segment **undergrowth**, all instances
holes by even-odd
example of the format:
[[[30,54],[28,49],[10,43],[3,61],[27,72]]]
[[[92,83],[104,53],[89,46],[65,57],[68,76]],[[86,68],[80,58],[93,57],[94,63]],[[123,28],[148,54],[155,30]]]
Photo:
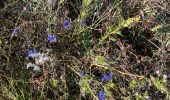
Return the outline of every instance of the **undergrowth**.
[[[170,4],[168,0],[86,0],[1,0],[0,7],[0,100],[170,100],[170,80],[170,32],[169,28],[170,8]]]

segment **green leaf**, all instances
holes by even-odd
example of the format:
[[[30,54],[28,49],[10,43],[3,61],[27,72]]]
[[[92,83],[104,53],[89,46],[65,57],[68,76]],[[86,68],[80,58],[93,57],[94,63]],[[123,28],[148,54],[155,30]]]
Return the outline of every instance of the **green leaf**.
[[[53,78],[52,79],[52,86],[55,87],[57,86],[57,80]]]
[[[105,56],[96,56],[94,63],[97,65],[106,66],[108,65],[105,58],[103,57]]]
[[[137,84],[136,80],[133,79],[130,83],[130,88],[134,88],[138,85]]]

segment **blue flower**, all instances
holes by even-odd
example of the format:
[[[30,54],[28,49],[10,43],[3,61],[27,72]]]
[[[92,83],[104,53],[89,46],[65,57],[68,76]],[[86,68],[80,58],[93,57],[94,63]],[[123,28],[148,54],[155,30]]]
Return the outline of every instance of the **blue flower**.
[[[85,26],[86,24],[86,20],[84,19],[82,19],[82,26]]]
[[[99,100],[105,100],[105,92],[102,90],[100,90],[98,94]]]
[[[55,43],[56,41],[56,36],[52,34],[48,34],[48,41],[51,43]]]
[[[28,57],[33,58],[37,57],[38,53],[37,53],[36,49],[32,49],[27,52]]]
[[[112,80],[112,75],[113,74],[110,73],[102,75],[101,80],[104,81],[108,81]]]
[[[80,77],[84,77],[86,73],[85,72],[81,72],[80,75]]]
[[[70,29],[71,28],[71,24],[68,20],[64,20],[64,24],[63,25],[65,29]]]
[[[14,28],[14,30],[12,32],[12,36],[16,36],[19,31],[19,27],[18,27]]]

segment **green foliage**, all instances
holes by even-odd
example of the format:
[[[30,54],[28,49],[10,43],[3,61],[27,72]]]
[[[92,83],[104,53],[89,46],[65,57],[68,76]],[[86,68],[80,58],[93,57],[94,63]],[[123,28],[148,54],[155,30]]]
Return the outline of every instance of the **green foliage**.
[[[151,79],[153,80],[154,84],[158,90],[162,92],[162,93],[166,92],[164,93],[168,93],[167,86],[166,88],[167,82],[167,80],[156,78],[152,77]]]
[[[123,16],[119,16],[118,23],[118,25],[113,27],[108,27],[107,32],[105,34],[100,40],[101,43],[104,42],[105,39],[109,38],[110,39],[109,37],[112,35],[118,34],[121,35],[121,30],[120,32],[121,28],[126,27],[130,27],[136,23],[140,20],[140,17],[139,16],[132,18],[130,18],[126,20],[121,17]],[[111,37],[111,41],[112,39],[114,37]]]
[[[99,67],[103,67],[107,69],[108,65],[105,58],[103,57],[105,56],[96,56],[94,62],[93,63],[94,65],[98,65]]]
[[[137,85],[138,85],[136,80],[133,79],[130,83],[130,88],[132,88],[132,89],[137,87]]]
[[[137,100],[146,100],[148,95],[148,94],[147,90],[143,95],[139,94],[141,95],[137,95]]]

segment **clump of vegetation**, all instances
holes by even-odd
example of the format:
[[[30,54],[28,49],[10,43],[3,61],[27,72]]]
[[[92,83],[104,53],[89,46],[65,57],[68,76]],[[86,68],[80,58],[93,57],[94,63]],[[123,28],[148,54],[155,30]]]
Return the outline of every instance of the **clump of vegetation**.
[[[8,99],[13,100],[134,100],[153,100],[157,99],[162,100],[170,100],[170,67],[170,29],[169,31],[170,5],[168,0],[100,0],[1,0],[0,7],[0,90],[0,99],[4,100]]]

